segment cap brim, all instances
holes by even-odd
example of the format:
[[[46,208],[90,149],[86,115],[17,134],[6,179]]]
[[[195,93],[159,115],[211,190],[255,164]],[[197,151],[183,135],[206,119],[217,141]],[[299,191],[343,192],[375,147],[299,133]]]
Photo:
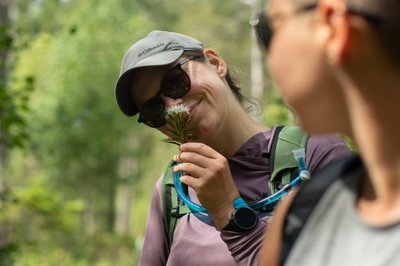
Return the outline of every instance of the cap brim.
[[[134,70],[138,68],[153,66],[159,66],[171,64],[179,58],[183,54],[184,50],[175,50],[173,51],[166,51],[158,53],[148,57],[136,64],[132,66],[126,68],[117,81],[115,89],[115,94],[118,105],[120,109],[125,115],[129,116],[133,116],[139,112],[138,109],[133,101],[130,91],[131,89],[130,82],[131,84],[131,76]]]

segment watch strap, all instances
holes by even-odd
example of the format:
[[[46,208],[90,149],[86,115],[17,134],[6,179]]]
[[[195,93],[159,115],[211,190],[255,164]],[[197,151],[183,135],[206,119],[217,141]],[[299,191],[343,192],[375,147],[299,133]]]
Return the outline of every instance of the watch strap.
[[[237,198],[233,201],[233,205],[235,209],[235,210],[242,207],[248,207],[247,203],[242,199],[244,198],[239,197]]]

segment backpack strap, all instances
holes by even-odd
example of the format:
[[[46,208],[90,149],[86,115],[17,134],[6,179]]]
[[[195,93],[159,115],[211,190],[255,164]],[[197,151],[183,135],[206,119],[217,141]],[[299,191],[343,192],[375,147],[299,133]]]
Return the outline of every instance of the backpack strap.
[[[297,162],[294,158],[292,151],[299,148],[305,148],[308,140],[308,135],[297,126],[278,126],[272,140],[270,159],[271,173],[269,184],[271,194],[276,192],[298,175],[298,167]]]
[[[172,244],[174,231],[177,223],[180,218],[186,214],[190,213],[189,209],[179,198],[175,189],[173,179],[173,168],[176,162],[172,161],[168,164],[163,176],[162,190],[163,212],[163,218],[166,232],[168,239],[169,246]]]
[[[284,221],[282,236],[282,242],[280,254],[280,265],[284,265],[294,245],[305,224],[320,200],[332,183],[340,178],[344,178],[349,175],[349,171],[359,168],[361,161],[358,155],[353,155],[334,162],[323,170],[316,176],[303,184],[301,188],[295,196],[289,208]]]

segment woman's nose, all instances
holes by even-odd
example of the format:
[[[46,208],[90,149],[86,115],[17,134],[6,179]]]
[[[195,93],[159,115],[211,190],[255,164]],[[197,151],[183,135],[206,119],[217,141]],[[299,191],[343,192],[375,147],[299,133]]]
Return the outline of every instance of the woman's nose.
[[[161,99],[163,100],[165,107],[167,107],[183,103],[183,99],[181,98],[174,99],[163,95],[161,95]]]

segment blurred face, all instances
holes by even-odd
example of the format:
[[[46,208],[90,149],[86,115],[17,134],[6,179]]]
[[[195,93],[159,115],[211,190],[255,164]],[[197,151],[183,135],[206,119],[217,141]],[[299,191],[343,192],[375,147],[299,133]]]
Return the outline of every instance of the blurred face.
[[[226,106],[229,101],[226,100],[230,93],[224,82],[224,77],[219,74],[216,66],[210,63],[208,59],[187,61],[183,56],[175,63],[169,66],[151,67],[138,69],[133,75],[133,78],[131,94],[136,104],[141,112],[145,112],[147,104],[155,99],[166,108],[173,105],[184,104],[189,107],[192,116],[191,121],[191,127],[195,128],[195,132],[202,142],[206,142],[210,139],[219,131],[218,127],[221,127],[228,114]],[[188,91],[180,97],[172,97],[161,90],[162,85],[168,74],[174,71],[179,62],[186,62],[180,65],[181,69],[190,81]],[[166,135],[170,136],[167,123],[160,126],[154,126]]]
[[[268,66],[274,79],[278,85],[288,105],[296,111],[300,125],[308,132],[314,134],[334,132],[342,130],[345,113],[343,97],[337,82],[334,78],[325,59],[324,43],[320,37],[325,33],[318,27],[315,7],[303,12],[298,12],[305,7],[296,5],[297,1],[283,0],[273,0],[268,10],[267,15],[270,22],[273,34],[268,53]]]

